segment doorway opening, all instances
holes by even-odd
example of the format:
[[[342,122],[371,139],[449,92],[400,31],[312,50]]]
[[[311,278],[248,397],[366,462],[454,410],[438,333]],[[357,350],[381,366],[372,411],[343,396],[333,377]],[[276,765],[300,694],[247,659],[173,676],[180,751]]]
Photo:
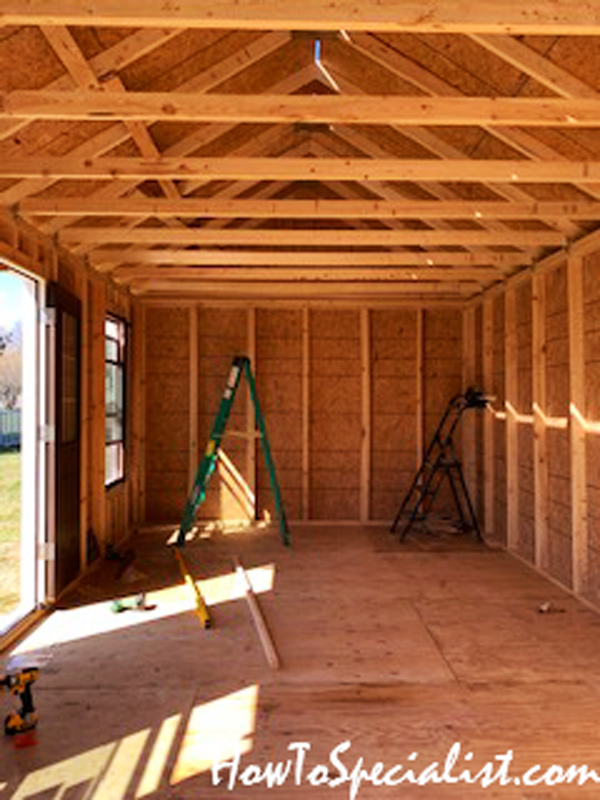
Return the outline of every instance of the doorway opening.
[[[41,448],[39,433],[43,410],[43,343],[39,321],[43,283],[0,261],[0,635],[35,608],[44,596],[44,572],[39,566],[38,554],[42,549],[39,545],[44,541],[43,518],[44,453]]]

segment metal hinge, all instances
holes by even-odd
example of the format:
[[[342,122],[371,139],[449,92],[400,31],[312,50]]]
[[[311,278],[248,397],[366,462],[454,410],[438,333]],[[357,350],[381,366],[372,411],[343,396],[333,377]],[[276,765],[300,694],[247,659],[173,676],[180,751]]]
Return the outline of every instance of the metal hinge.
[[[54,425],[47,424],[39,425],[39,432],[38,437],[39,441],[46,443],[54,443],[56,440],[56,430]]]
[[[55,326],[56,322],[56,309],[51,307],[40,309],[40,316],[41,322],[47,326]]]
[[[38,559],[48,562],[53,562],[56,558],[56,548],[55,543],[45,542],[47,543],[40,543],[38,546]]]

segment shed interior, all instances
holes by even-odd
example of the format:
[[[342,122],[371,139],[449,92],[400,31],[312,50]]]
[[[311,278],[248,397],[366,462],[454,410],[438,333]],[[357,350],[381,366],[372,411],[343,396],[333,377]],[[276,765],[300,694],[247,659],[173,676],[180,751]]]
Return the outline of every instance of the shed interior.
[[[84,3],[0,0],[0,270],[35,279],[38,311],[36,487],[41,506],[33,543],[42,587],[34,607],[94,608],[137,587],[117,583],[110,560],[134,546],[136,567],[167,616],[62,644],[38,644],[63,679],[74,662],[99,693],[112,691],[105,669],[130,688],[132,653],[119,662],[125,637],[178,687],[163,691],[147,680],[129,706],[134,726],[92,702],[95,725],[116,726],[119,758],[157,742],[169,718],[229,696],[246,709],[248,686],[263,682],[253,759],[266,759],[285,737],[314,729],[319,746],[347,738],[357,710],[358,739],[370,753],[394,758],[382,709],[393,708],[406,723],[405,749],[446,724],[438,743],[452,744],[451,727],[480,746],[509,748],[522,716],[532,728],[515,739],[531,757],[559,758],[561,736],[572,735],[568,758],[592,758],[597,609],[600,602],[600,67],[600,5],[533,0],[525,8],[502,3],[264,1]],[[189,608],[162,594],[180,579],[159,542],[176,528],[205,449],[234,356],[250,357],[292,535],[292,551],[277,550],[273,498],[246,390],[238,394],[189,560],[210,601],[210,581],[228,576],[235,551],[257,570],[274,563],[282,588],[261,596],[288,671],[266,679],[241,607],[216,600],[218,625],[202,666],[189,648],[200,634]],[[455,440],[484,540],[413,532],[402,545],[387,532],[450,399],[474,385],[491,398],[486,409],[465,413]],[[221,790],[194,772],[188,725],[188,763],[170,763],[172,796],[164,775],[146,795],[142,766],[115,790],[101,781],[120,772],[104,764],[104,778],[85,777],[82,797],[217,796]],[[107,482],[107,319],[125,323],[123,453],[117,480]],[[16,768],[6,756],[8,786],[20,798],[47,785],[21,761]],[[37,769],[71,763],[79,750],[44,743]],[[75,373],[65,373],[69,342],[61,313],[76,319]],[[556,680],[562,732],[540,710]],[[163,638],[182,650],[180,684],[159,644]],[[454,509],[448,486],[436,500],[434,530]],[[81,751],[109,745],[85,723]],[[527,616],[544,600],[560,607],[561,617]],[[41,698],[59,716],[60,681]],[[59,454],[69,443],[77,449],[68,474]],[[76,430],[67,440],[68,403],[75,403]],[[484,693],[504,686],[502,703]],[[577,735],[581,723],[589,735],[587,750]],[[134,739],[148,725],[153,739]],[[487,729],[496,714],[506,726]],[[158,690],[156,718],[148,706]],[[535,666],[535,647],[547,660]]]

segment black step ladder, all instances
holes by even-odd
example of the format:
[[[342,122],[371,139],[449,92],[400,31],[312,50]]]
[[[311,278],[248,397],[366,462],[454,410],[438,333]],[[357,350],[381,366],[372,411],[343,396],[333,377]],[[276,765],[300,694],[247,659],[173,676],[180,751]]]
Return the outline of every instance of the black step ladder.
[[[465,531],[473,531],[478,540],[482,541],[482,536],[463,472],[462,464],[456,452],[453,437],[464,412],[468,409],[485,409],[491,400],[480,391],[470,386],[463,394],[455,395],[450,401],[428,446],[422,463],[413,480],[409,489],[404,498],[392,525],[391,532],[395,533],[404,516],[405,521],[400,533],[400,542],[404,540],[416,521],[424,521],[431,509],[445,478],[447,478],[459,517],[459,527]]]

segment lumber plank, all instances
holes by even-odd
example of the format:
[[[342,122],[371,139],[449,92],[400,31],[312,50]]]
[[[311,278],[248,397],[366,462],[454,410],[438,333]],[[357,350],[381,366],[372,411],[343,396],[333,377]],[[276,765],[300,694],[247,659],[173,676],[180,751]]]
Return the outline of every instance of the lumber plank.
[[[114,278],[120,282],[125,283],[133,280],[159,278],[181,279],[238,281],[270,281],[275,280],[284,282],[327,281],[399,281],[414,282],[451,281],[485,282],[502,280],[503,274],[494,268],[485,267],[468,269],[452,268],[391,269],[357,268],[318,269],[309,267],[307,258],[307,266],[302,268],[279,268],[274,266],[241,268],[232,266],[195,268],[129,266],[117,269],[112,273]]]
[[[484,512],[486,537],[493,537],[494,533],[495,485],[495,459],[494,436],[495,418],[489,407],[485,412],[484,423]],[[492,294],[487,294],[484,299],[483,306],[483,371],[484,391],[490,395],[494,382],[494,304]]]
[[[253,518],[256,518],[257,508],[257,449],[255,409],[247,388],[246,397],[246,482],[250,494]],[[256,311],[255,307],[248,307],[247,312],[247,318],[246,322],[247,332],[246,352],[256,377],[257,374],[257,336]]]
[[[179,281],[162,279],[131,282],[130,287],[131,294],[165,293],[187,297],[236,297],[251,301],[255,298],[288,297],[299,299],[317,297],[331,299],[350,297],[359,300],[384,297],[390,300],[401,298],[418,297],[469,298],[480,289],[478,284],[454,283],[363,282],[359,283],[330,282],[324,283],[307,282],[300,284],[291,282],[285,283],[274,281],[268,283],[240,282]]]
[[[600,181],[600,163],[591,161],[569,161],[535,162],[522,160],[422,159],[397,159],[285,158],[236,157],[224,158],[164,157],[153,160],[130,157],[87,158],[83,157],[36,157],[26,158],[5,158],[0,164],[0,178],[27,178],[126,181],[168,178],[181,180],[196,176],[204,181],[219,180],[260,180],[311,181],[319,180],[360,181],[430,181],[522,183],[595,183]]]
[[[63,230],[59,235],[60,241],[65,244],[83,243],[100,244],[109,242],[118,243],[223,246],[279,246],[338,247],[371,246],[375,247],[440,245],[447,246],[513,246],[518,247],[561,246],[566,243],[562,234],[554,231],[529,231],[433,230],[353,230],[327,229],[309,230],[263,229],[257,230],[229,229],[223,230],[150,228],[123,229],[118,227],[71,227]]]
[[[568,293],[569,343],[570,414],[569,434],[570,432],[572,539],[573,587],[576,593],[584,595],[589,587],[589,537],[586,444],[586,365],[585,361],[584,296],[583,257],[569,253],[567,260]]]
[[[549,565],[549,551],[548,528],[549,477],[547,455],[547,428],[546,424],[547,400],[546,351],[546,275],[534,273],[532,280],[532,341],[533,353],[532,366],[533,372],[532,399],[534,418],[534,462],[535,510],[535,563],[538,568],[546,570]]]
[[[301,375],[302,407],[302,518],[305,522],[310,519],[310,312],[308,306],[302,306],[302,371]]]
[[[595,35],[600,28],[600,10],[595,0],[574,4],[565,0],[533,0],[525,5],[508,3],[503,0],[488,0],[484,3],[470,3],[457,4],[451,0],[413,0],[409,2],[394,0],[384,3],[374,0],[358,3],[348,0],[332,3],[325,0],[307,0],[300,4],[291,0],[220,0],[216,3],[205,0],[183,0],[169,6],[167,14],[163,0],[88,0],[84,5],[74,0],[54,0],[50,7],[45,0],[1,0],[0,5],[0,19],[3,25],[57,25],[120,27],[160,27],[332,31],[343,29],[348,31],[365,30],[420,33],[468,33],[472,32],[556,35]]]
[[[268,628],[263,614],[250,582],[249,577],[239,559],[234,558],[234,567],[238,576],[241,581],[244,594],[262,647],[269,666],[275,670],[281,668],[281,662],[271,635]]]
[[[465,477],[473,505],[477,510],[478,486],[478,479],[476,445],[477,427],[477,419],[475,414],[468,414],[463,421],[462,436],[462,448]],[[474,307],[468,307],[463,312],[463,326],[462,337],[463,359],[463,388],[474,387],[476,383],[476,311]]]
[[[415,345],[416,353],[416,376],[415,395],[416,399],[415,408],[416,440],[416,449],[415,472],[419,470],[422,464],[425,453],[425,402],[425,309],[418,309],[416,313],[417,317],[416,322],[416,341]]]
[[[269,124],[298,122],[332,124],[451,126],[585,127],[600,124],[600,104],[597,99],[584,98],[426,97],[377,95],[369,96],[278,95],[272,94],[250,95],[213,94],[200,96],[187,92],[128,92],[124,95],[76,89],[70,92],[19,90],[0,93],[0,118],[63,120],[128,120],[186,122],[260,123]]]
[[[516,304],[516,290],[514,285],[507,289],[505,297],[505,381],[506,433],[506,469],[507,503],[507,543],[510,550],[517,551],[519,543],[519,525],[518,488],[519,478],[518,423],[517,419],[518,405],[517,397],[518,393],[518,354]]]
[[[369,520],[370,512],[371,488],[371,432],[372,426],[371,409],[371,327],[370,312],[368,308],[360,308],[360,349],[361,371],[361,439],[360,462],[360,489],[359,506],[360,522],[365,523]]]
[[[472,39],[516,68],[533,78],[538,82],[565,98],[583,98],[598,99],[598,93],[590,86],[541,54],[511,36],[493,36],[482,34],[472,34]]]
[[[154,250],[137,246],[127,250],[107,248],[97,248],[89,254],[90,262],[104,272],[122,264],[164,264],[202,266],[278,266],[299,267],[314,266],[345,267],[382,267],[395,268],[403,266],[424,267],[453,267],[492,266],[501,271],[510,271],[514,268],[527,265],[533,260],[524,253],[500,253],[481,250],[470,252],[454,252],[430,250],[426,252],[383,252],[328,251],[302,252],[281,250],[268,252],[254,251],[241,251],[203,250],[191,251],[170,249]]]
[[[479,223],[489,220],[525,220],[549,218],[564,218],[586,220],[600,220],[600,202],[588,201],[556,201],[506,202],[502,201],[434,200],[417,201],[403,200],[370,200],[352,199],[344,200],[296,199],[276,200],[212,198],[206,199],[185,198],[173,200],[138,196],[119,200],[97,199],[81,197],[24,199],[17,207],[20,214],[30,216],[67,216],[71,217],[94,216],[111,217],[150,216],[158,218],[259,219],[286,219],[295,218],[318,219],[474,219]]]
[[[199,312],[197,306],[192,306],[189,310],[189,451],[188,486],[191,490],[200,461],[199,424]]]

